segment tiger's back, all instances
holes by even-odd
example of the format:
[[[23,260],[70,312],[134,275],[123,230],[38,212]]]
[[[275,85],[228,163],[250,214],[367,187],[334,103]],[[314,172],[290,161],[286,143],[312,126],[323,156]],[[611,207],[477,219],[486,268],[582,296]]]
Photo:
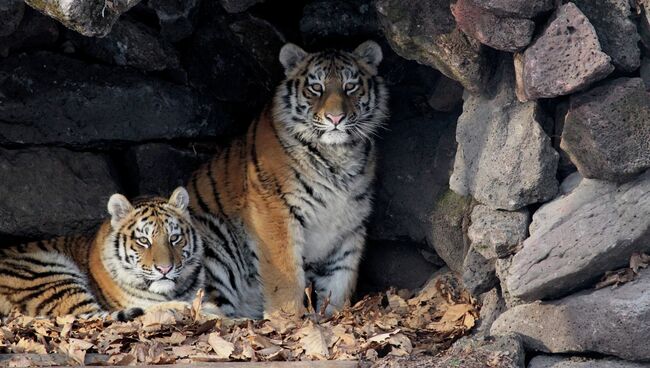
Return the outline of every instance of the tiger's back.
[[[91,283],[88,277],[88,255],[92,238],[78,236],[76,237],[62,237],[47,241],[41,241],[29,243],[6,249],[0,249],[0,315],[6,315],[15,308],[28,315],[64,315],[68,314],[81,315],[96,312],[99,307],[93,294]]]

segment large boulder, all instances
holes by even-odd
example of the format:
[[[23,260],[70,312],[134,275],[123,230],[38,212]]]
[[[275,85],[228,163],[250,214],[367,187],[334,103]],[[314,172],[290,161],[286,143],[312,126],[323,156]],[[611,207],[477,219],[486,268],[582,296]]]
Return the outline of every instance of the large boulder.
[[[33,148],[14,150],[0,149],[0,199],[0,233],[33,238],[44,238],[57,235],[80,234],[90,230],[107,216],[106,204],[110,195],[121,190],[111,174],[113,170],[107,158],[99,154],[75,152],[60,148]]]
[[[485,366],[487,367],[492,366],[502,368],[525,368],[525,353],[523,345],[520,338],[514,335],[508,336],[489,337],[473,336],[467,336],[460,339],[455,342],[446,354],[456,357],[460,357],[447,362],[447,364],[423,365],[418,365],[418,367],[463,367],[463,365],[458,365],[458,362],[464,363],[466,356],[485,354],[482,362],[484,365],[475,365],[470,363],[472,367]],[[472,362],[468,358],[467,361]]]
[[[637,69],[640,64],[640,50],[638,46],[640,39],[635,23],[631,19],[632,14],[629,0],[602,0],[598,1],[588,0],[571,0],[586,16],[595,29],[603,52],[610,56],[615,67],[626,72],[631,72]]]
[[[499,50],[511,52],[519,51],[529,44],[532,38],[535,27],[533,20],[511,16],[500,16],[480,7],[472,0],[459,0],[450,7],[458,26],[464,33],[486,45]]]
[[[561,148],[568,153],[572,161],[584,177],[602,179],[619,182],[629,180],[650,167],[650,92],[647,92],[643,80],[639,78],[618,78],[585,92],[571,97],[570,108],[566,117],[562,135]]]
[[[512,15],[524,18],[532,18],[544,12],[551,10],[554,6],[554,0],[473,0],[479,5],[484,8],[492,11],[496,13],[508,16]]]
[[[139,0],[115,0],[109,2],[105,0],[25,0],[26,3],[35,9],[57,20],[67,27],[80,33],[86,36],[93,36],[102,37],[107,35],[110,31],[113,25],[122,14],[141,1]]]
[[[123,66],[130,66],[147,71],[153,71],[178,68],[180,64],[178,56],[172,45],[159,37],[154,30],[140,23],[124,18],[115,23],[111,31],[106,37],[100,38],[71,35],[77,48],[85,54],[108,63]]]
[[[542,98],[549,98],[572,93],[584,89],[592,83],[604,78],[614,70],[614,66],[610,63],[611,59],[608,55],[602,52],[596,32],[587,18],[573,3],[569,2],[559,7],[540,35],[535,39],[522,55],[515,58],[517,66],[518,97],[522,100],[528,100]]]
[[[372,0],[318,0],[309,2],[304,6],[302,18],[300,20],[300,30],[306,44],[311,44],[324,39],[331,39],[347,37],[358,37],[362,36],[369,37],[375,36],[379,32],[379,28],[375,9]]]
[[[575,357],[544,355],[537,355],[529,363],[528,368],[646,368],[650,367],[650,364],[638,363],[616,359],[606,358],[599,359],[595,358]]]
[[[187,67],[189,84],[203,95],[215,100],[227,102],[228,106],[242,114],[247,121],[259,114],[271,97],[277,83],[282,77],[279,67],[278,55],[285,38],[269,23],[246,15],[236,16],[222,15],[213,3],[203,5],[196,32],[188,42],[183,54],[184,63]]]
[[[220,0],[221,4],[226,11],[232,13],[239,13],[244,11],[256,4],[265,1],[263,0]]]
[[[27,7],[20,23],[15,31],[9,35],[0,38],[0,57],[6,57],[11,53],[17,51],[28,51],[54,47],[59,37],[59,27],[56,21],[35,11]]]
[[[473,208],[471,216],[471,224],[468,231],[468,236],[472,244],[472,247],[487,259],[504,258],[514,253],[524,240],[528,234],[529,214],[527,209],[512,212],[499,210],[494,210],[484,205],[479,205]]]
[[[628,360],[643,361],[650,361],[650,351],[645,343],[650,333],[650,326],[647,322],[650,318],[650,271],[642,271],[638,279],[615,288],[608,288],[576,294],[557,301],[544,303],[540,302],[516,306],[503,313],[492,325],[491,333],[495,335],[504,335],[515,333],[522,337],[527,349],[538,351],[556,353],[596,353],[615,356]]]
[[[376,3],[381,26],[392,48],[404,58],[434,67],[447,76],[458,81],[467,89],[474,92],[483,90],[491,73],[490,56],[487,49],[481,46],[479,42],[468,38],[456,27],[455,22],[450,10],[450,0],[434,0],[430,1],[410,0],[380,0]]]
[[[0,3],[0,37],[6,36],[14,32],[17,28],[21,21],[23,17],[24,11],[24,4],[23,0],[5,0]]]
[[[428,243],[432,246],[440,258],[444,260],[446,265],[453,271],[462,275],[464,272],[464,262],[469,251],[471,244],[467,236],[468,228],[470,224],[470,217],[473,207],[477,204],[470,196],[461,196],[448,189],[436,199],[431,215],[431,223],[430,230],[427,236]]]
[[[650,57],[645,56],[642,60],[640,70],[640,76],[644,83],[646,91],[650,91]]]
[[[470,294],[477,296],[492,289],[497,285],[499,281],[497,278],[495,268],[495,259],[486,259],[482,254],[478,252],[473,243],[469,249],[464,260],[463,264],[462,281],[465,288]]]
[[[22,55],[5,60],[0,66],[0,94],[3,98],[3,104],[0,110],[0,144],[51,144],[75,146],[88,145],[99,145],[111,142],[216,136],[229,126],[230,119],[214,105],[208,105],[199,101],[199,97],[188,88],[148,77],[127,69],[85,64],[79,61],[50,53],[39,53],[32,55]]]
[[[579,179],[576,174],[568,177],[563,184],[565,194],[541,207],[534,215],[530,228],[530,237],[524,241],[522,249],[514,255],[506,281],[507,289],[513,296],[526,300],[557,298],[589,284],[609,270],[613,270],[626,265],[634,252],[650,250],[650,170],[632,181],[621,185],[605,181],[590,179]]]
[[[200,0],[150,0],[146,3],[150,8],[154,9],[157,15],[159,22],[161,35],[166,39],[173,42],[177,42],[186,38],[192,34],[194,30],[194,20],[199,4]]]
[[[200,164],[209,160],[212,155],[204,153],[198,153],[194,150],[178,148],[164,143],[149,143],[133,147],[128,150],[125,157],[125,161],[130,163],[128,170],[128,185],[140,195],[152,195],[169,196],[176,187],[187,185],[193,171],[197,169]]]
[[[558,154],[552,147],[549,138],[540,126],[543,117],[539,105],[535,102],[518,103],[514,91],[515,87],[511,63],[502,62],[496,84],[492,89],[494,95],[466,95],[462,114],[459,119],[456,137],[458,144],[453,173],[450,179],[450,188],[461,195],[470,195],[480,202],[494,209],[516,210],[529,204],[546,201],[554,196],[557,191],[557,181],[555,177],[557,166]]]

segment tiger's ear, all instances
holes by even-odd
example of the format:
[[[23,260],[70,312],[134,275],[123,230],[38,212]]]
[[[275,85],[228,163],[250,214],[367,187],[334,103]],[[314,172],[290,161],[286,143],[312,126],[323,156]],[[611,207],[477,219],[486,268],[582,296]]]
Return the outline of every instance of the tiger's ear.
[[[372,67],[377,68],[379,64],[383,58],[383,54],[380,46],[374,41],[368,40],[363,43],[357,47],[354,51],[355,54]]]
[[[111,216],[111,225],[116,229],[120,221],[127,217],[129,213],[133,210],[133,207],[129,201],[126,197],[120,194],[113,194],[110,198],[108,202],[108,211]]]
[[[188,208],[189,202],[189,195],[187,191],[184,187],[177,187],[174,191],[170,197],[168,203],[174,206],[180,210],[184,211]]]
[[[279,59],[285,70],[285,75],[288,75],[297,65],[301,61],[309,54],[298,46],[291,43],[287,43],[280,49]]]

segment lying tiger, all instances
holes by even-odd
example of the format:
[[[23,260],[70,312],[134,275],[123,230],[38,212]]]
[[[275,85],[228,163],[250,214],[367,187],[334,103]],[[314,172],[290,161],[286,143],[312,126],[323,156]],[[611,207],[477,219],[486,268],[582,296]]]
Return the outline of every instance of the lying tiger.
[[[387,117],[387,91],[377,71],[383,52],[375,42],[367,41],[351,52],[332,50],[309,54],[296,45],[288,44],[281,49],[279,57],[287,77],[280,85],[271,104],[250,127],[246,136],[234,141],[195,173],[188,184],[191,209],[205,245],[207,278],[206,291],[209,299],[217,304],[227,316],[257,318],[279,312],[300,316],[304,311],[304,288],[311,282],[317,295],[317,308],[322,309],[327,298],[329,302],[325,312],[330,313],[343,306],[355,286],[359,262],[364,246],[366,231],[365,222],[371,210],[372,186],[376,166],[374,136]]]
[[[48,241],[40,241],[0,250],[0,315],[7,315],[13,308],[32,316],[60,316],[70,314],[84,318],[112,316],[116,320],[128,320],[143,314],[143,309],[168,300],[192,300],[199,287],[203,287],[204,271],[202,264],[203,250],[201,242],[193,227],[188,210],[189,197],[186,190],[181,187],[176,189],[168,200],[159,197],[137,200],[132,205],[123,195],[115,194],[108,200],[108,208],[111,218],[104,222],[93,237],[63,237]]]

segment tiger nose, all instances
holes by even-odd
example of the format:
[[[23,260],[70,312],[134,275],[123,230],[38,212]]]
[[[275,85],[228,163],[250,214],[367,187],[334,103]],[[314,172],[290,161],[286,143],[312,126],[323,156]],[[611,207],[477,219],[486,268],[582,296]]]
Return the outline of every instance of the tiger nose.
[[[168,273],[169,273],[173,266],[171,265],[155,265],[155,268],[164,275]]]
[[[331,121],[334,125],[335,126],[337,126],[345,116],[345,114],[341,114],[335,115],[328,113],[326,113],[326,118]]]

